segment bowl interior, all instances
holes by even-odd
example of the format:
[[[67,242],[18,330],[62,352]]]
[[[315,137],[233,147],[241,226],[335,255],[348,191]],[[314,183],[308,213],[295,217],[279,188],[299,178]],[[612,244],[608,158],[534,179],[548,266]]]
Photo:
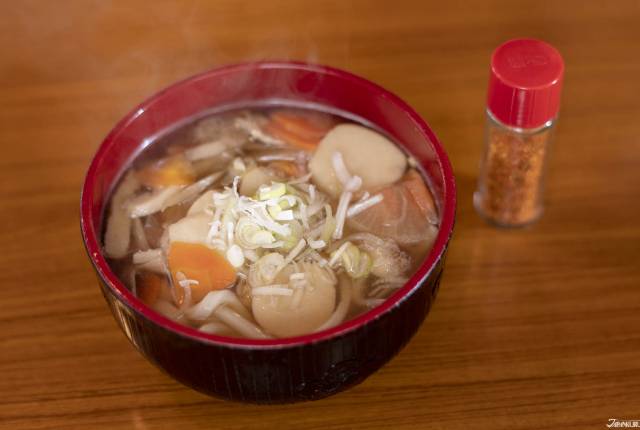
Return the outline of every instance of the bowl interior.
[[[83,237],[90,258],[101,278],[123,303],[145,317],[185,336],[197,338],[203,341],[251,347],[284,345],[319,341],[353,329],[390,310],[413,291],[429,273],[444,252],[453,228],[455,208],[455,187],[453,174],[448,158],[433,132],[417,113],[399,98],[371,82],[346,72],[328,67],[298,63],[267,62],[236,65],[213,70],[182,81],[158,93],[134,109],[119,122],[101,144],[88,170],[81,199],[81,225]],[[110,191],[131,158],[148,142],[150,137],[179,122],[216,108],[228,106],[250,106],[266,102],[275,103],[314,104],[351,113],[375,125],[408,150],[428,175],[441,216],[440,231],[428,256],[418,270],[405,285],[381,305],[351,320],[331,329],[303,336],[269,340],[236,339],[207,334],[174,322],[158,314],[140,302],[118,279],[110,269],[101,252],[102,217]]]

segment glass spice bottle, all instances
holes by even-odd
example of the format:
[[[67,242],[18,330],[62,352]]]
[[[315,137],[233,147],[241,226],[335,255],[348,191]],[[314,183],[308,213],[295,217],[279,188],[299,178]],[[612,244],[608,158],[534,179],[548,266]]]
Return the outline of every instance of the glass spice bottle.
[[[474,207],[490,223],[504,227],[524,226],[537,220],[543,211],[543,188],[545,165],[559,108],[560,94],[563,80],[564,64],[562,58],[556,49],[544,42],[532,39],[515,39],[507,42],[497,48],[492,55],[487,104],[487,119],[485,141],[485,152],[481,163],[477,189],[474,195]]]

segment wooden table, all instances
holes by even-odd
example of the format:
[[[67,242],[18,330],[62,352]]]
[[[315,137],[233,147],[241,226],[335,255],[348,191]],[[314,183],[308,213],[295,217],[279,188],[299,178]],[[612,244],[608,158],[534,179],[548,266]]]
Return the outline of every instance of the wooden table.
[[[640,6],[637,1],[478,2],[326,1],[88,1],[4,1],[0,26],[0,142],[3,150],[0,159],[0,427],[10,429],[304,428],[563,429],[603,429],[610,419],[640,419],[640,69]],[[263,58],[289,58],[316,61],[342,67],[376,81],[406,99],[430,122],[451,156],[460,190],[457,225],[439,298],[424,326],[402,353],[378,373],[346,393],[314,403],[268,407],[250,406],[207,398],[172,381],[142,358],[119,332],[101,297],[80,239],[78,220],[79,193],[84,173],[95,149],[113,124],[137,102],[175,80],[224,63]],[[561,117],[552,156],[545,216],[529,229],[509,231],[493,229],[482,222],[470,205],[481,151],[489,54],[501,41],[518,36],[540,37],[552,43],[564,54],[567,67]]]

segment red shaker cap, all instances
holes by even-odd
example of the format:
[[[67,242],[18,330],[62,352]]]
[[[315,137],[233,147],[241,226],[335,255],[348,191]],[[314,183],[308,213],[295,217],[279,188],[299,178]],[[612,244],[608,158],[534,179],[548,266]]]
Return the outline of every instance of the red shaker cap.
[[[516,39],[505,42],[494,51],[492,56],[487,105],[492,114],[500,121],[510,126],[522,128],[533,128],[541,126],[558,115],[561,89],[563,81],[564,63],[559,52],[550,45],[542,41],[533,39]]]

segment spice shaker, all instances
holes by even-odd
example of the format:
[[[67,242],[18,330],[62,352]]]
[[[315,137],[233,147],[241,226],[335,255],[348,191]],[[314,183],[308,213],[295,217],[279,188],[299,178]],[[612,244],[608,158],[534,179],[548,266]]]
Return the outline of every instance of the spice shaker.
[[[492,54],[486,113],[485,151],[481,163],[477,189],[474,195],[474,204],[477,210],[487,221],[498,226],[511,227],[528,225],[538,219],[543,210],[543,186],[546,160],[558,113],[564,68],[562,57],[556,49],[543,41],[531,39],[515,39],[507,42],[498,47]]]

